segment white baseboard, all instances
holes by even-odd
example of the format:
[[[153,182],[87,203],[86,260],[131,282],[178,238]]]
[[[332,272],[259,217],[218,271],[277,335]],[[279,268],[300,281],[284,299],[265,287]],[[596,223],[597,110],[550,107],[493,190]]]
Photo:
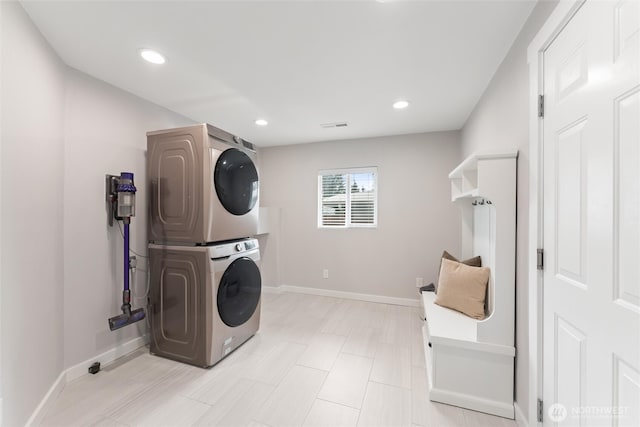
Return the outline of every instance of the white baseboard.
[[[102,366],[114,361],[119,358],[128,354],[145,345],[149,342],[148,335],[143,335],[122,344],[92,358],[74,365],[66,370],[66,381],[67,383],[88,374],[88,368],[95,362],[100,362]]]
[[[433,388],[429,392],[429,396],[430,400],[457,406],[511,419],[514,419],[514,407],[513,403],[480,398],[476,396]]]
[[[277,287],[263,287],[263,290],[268,293],[275,293],[288,292],[313,295],[334,297],[339,298],[363,301],[405,306],[416,307],[421,306],[420,300],[416,299],[402,298],[368,294],[341,291],[315,288],[311,288],[286,285],[281,285]]]
[[[519,427],[528,427],[528,423],[527,418],[522,411],[522,410],[516,401],[514,404],[515,416],[515,418],[516,422]]]
[[[52,401],[56,399],[63,389],[66,383],[66,371],[63,371],[52,385],[44,397],[34,411],[29,419],[26,424],[27,427],[34,425],[41,425],[44,414],[46,414],[46,410]]]
[[[26,423],[26,426],[40,425],[50,403],[57,398],[60,393],[68,383],[85,375],[89,375],[88,369],[94,362],[98,361],[103,366],[117,359],[130,353],[147,344],[149,340],[147,335],[143,335],[115,347],[101,354],[84,361],[64,370],[58,377]]]

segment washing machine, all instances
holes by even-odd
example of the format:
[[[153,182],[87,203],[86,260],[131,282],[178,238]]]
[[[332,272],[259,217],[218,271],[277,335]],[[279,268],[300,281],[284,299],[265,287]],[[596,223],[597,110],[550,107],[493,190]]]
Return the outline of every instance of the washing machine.
[[[258,232],[259,180],[256,166],[257,154],[253,144],[222,130],[207,124],[193,126],[147,133],[147,183],[149,191],[149,212],[148,237],[150,242],[167,244],[176,243],[202,244],[254,236]]]
[[[261,278],[259,268],[259,247],[257,239],[241,239],[208,246],[149,245],[150,281],[148,313],[151,327],[150,353],[201,367],[211,367],[250,338],[258,331],[260,322]]]

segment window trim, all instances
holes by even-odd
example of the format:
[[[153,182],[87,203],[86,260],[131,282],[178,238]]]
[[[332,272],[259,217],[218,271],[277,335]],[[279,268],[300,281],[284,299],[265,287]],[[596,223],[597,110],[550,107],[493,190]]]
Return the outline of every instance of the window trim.
[[[370,167],[360,167],[332,169],[323,169],[318,171],[317,200],[317,229],[368,229],[377,228],[378,224],[378,194],[379,190],[378,181],[379,176],[377,167],[374,166]],[[369,224],[360,224],[351,222],[351,191],[347,191],[352,187],[351,175],[356,174],[365,174],[371,172],[374,176],[374,198],[373,223]],[[323,225],[323,203],[322,199],[323,183],[323,177],[329,175],[347,175],[347,181],[345,184],[345,225]]]

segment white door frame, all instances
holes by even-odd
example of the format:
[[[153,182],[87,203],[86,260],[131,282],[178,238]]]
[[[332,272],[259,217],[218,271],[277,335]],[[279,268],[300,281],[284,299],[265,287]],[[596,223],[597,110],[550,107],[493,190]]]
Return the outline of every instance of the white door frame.
[[[542,154],[543,120],[538,117],[538,96],[543,94],[543,78],[544,74],[543,53],[549,46],[586,0],[560,0],[557,6],[529,45],[527,54],[528,58],[530,86],[529,99],[529,155],[530,159],[529,216],[529,233],[528,292],[529,314],[528,318],[529,336],[529,410],[526,416],[529,425],[541,425],[537,420],[537,399],[542,397],[542,383],[543,373],[542,369],[543,309],[543,293],[542,272],[537,270],[537,248],[543,248],[543,158]]]

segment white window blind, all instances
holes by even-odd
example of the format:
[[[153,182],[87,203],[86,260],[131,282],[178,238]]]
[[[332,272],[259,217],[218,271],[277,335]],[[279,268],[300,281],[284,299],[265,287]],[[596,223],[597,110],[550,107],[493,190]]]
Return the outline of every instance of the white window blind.
[[[320,171],[318,178],[318,227],[325,228],[372,227],[377,226],[377,168],[356,168],[354,169],[341,169]]]

